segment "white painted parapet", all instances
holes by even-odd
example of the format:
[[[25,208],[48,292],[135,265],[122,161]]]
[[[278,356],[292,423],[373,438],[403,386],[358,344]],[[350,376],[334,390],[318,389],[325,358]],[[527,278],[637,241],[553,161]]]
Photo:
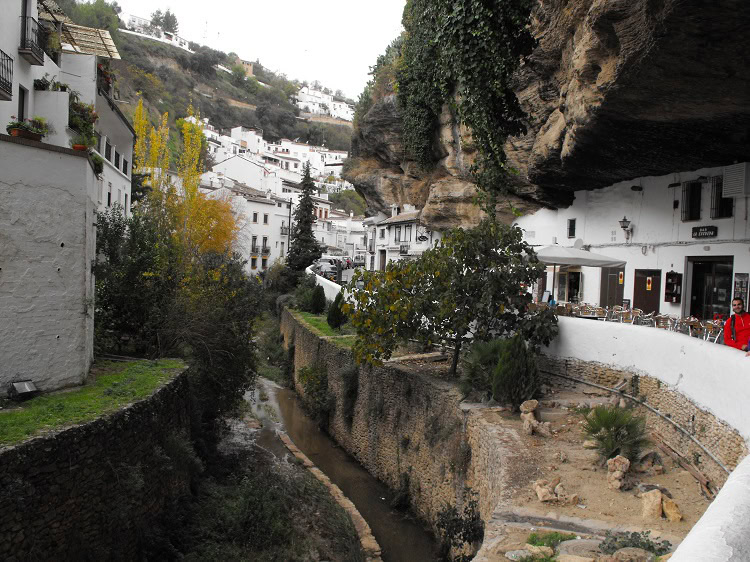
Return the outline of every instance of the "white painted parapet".
[[[747,562],[750,558],[750,456],[747,456],[732,473],[717,496],[677,549],[670,560],[674,562]]]
[[[651,327],[575,318],[560,317],[559,322],[559,335],[544,352],[549,355],[599,363],[632,373],[654,377],[691,400],[700,408],[712,414],[738,431],[746,442],[750,442],[750,416],[746,414],[750,399],[750,357],[733,348],[708,342],[682,334]]]
[[[324,288],[324,291],[326,299],[333,301],[342,289],[342,287],[336,283],[325,278],[319,275],[315,274],[311,267],[306,268],[306,273],[316,275],[316,283]]]

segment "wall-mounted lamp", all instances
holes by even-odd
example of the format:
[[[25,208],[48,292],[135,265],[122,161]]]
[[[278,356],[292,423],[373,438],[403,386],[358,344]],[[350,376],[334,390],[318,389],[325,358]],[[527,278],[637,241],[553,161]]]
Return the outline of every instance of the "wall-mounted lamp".
[[[631,191],[638,192],[639,192],[643,191],[643,187],[639,185],[633,185],[630,187]]]
[[[671,188],[681,187],[682,184],[678,182],[674,182],[669,184],[668,187]]]
[[[626,241],[629,241],[632,235],[633,227],[630,221],[624,216],[622,220],[619,221],[619,223],[624,232]]]

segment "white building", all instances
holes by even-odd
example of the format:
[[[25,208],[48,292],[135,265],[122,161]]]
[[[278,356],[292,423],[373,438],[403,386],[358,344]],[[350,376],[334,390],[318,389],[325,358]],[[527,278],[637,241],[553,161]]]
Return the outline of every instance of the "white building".
[[[334,96],[306,86],[301,88],[297,94],[297,105],[301,111],[315,115],[329,115],[332,117],[348,121],[353,121],[354,109],[352,105],[342,101],[335,101]]]
[[[165,31],[158,26],[152,25],[151,20],[131,14],[123,14],[120,19],[125,22],[126,29],[119,29],[120,32],[131,34],[173,45],[190,53],[194,52],[189,48],[189,41],[175,33]]]
[[[750,229],[748,225],[748,197],[750,190],[747,163],[737,166],[710,168],[626,181],[591,191],[577,191],[572,205],[566,209],[546,210],[518,219],[517,224],[525,230],[525,239],[529,244],[543,246],[556,243],[565,246],[576,246],[628,262],[623,269],[604,269],[577,267],[563,267],[556,276],[554,296],[557,301],[570,301],[606,305],[622,304],[623,299],[634,307],[650,312],[711,319],[716,315],[729,315],[732,296],[741,296],[747,301],[748,274],[750,270]],[[552,268],[536,289],[535,299],[552,288]]]
[[[402,206],[392,205],[391,216],[386,218],[383,214],[365,219],[362,223],[367,230],[367,249],[369,257],[366,264],[366,269],[370,271],[384,271],[388,262],[417,258],[425,251],[433,247],[441,238],[441,233],[428,228],[419,221],[421,212],[411,205],[406,204]]]
[[[107,32],[75,25],[54,4],[41,1],[4,2],[5,11],[0,19],[0,122],[7,124],[13,116],[27,118],[38,115],[47,119],[58,131],[39,142],[0,134],[0,305],[0,355],[3,359],[3,368],[0,372],[0,389],[13,380],[31,380],[43,391],[83,383],[93,358],[93,318],[94,280],[91,269],[96,247],[96,210],[103,193],[103,182],[94,174],[93,163],[85,152],[75,151],[68,147],[73,133],[67,128],[70,91],[36,90],[34,81],[47,75],[68,81],[73,71],[82,82],[79,86],[82,98],[99,104],[95,56],[116,56],[116,51]],[[101,114],[97,126],[104,139],[115,138],[126,145],[116,111],[105,104],[97,109]],[[47,33],[60,33],[64,52],[50,52]]]

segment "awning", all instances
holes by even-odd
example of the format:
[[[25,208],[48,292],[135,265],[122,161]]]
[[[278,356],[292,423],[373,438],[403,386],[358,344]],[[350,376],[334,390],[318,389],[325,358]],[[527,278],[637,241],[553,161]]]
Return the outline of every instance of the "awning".
[[[535,251],[538,258],[542,263],[550,265],[568,265],[594,267],[623,267],[626,263],[626,261],[595,253],[575,248],[554,245],[541,248]]]

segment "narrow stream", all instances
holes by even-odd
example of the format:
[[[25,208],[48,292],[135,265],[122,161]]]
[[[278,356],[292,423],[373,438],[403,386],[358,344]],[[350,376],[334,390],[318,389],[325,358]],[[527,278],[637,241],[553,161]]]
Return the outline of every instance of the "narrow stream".
[[[385,485],[373,477],[353,458],[317,427],[316,423],[306,416],[297,397],[293,391],[281,388],[268,380],[259,380],[255,403],[251,405],[257,416],[263,420],[263,428],[257,443],[280,457],[287,451],[276,435],[276,429],[285,431],[301,451],[322,471],[332,480],[355,505],[369,525],[382,550],[382,559],[387,562],[426,562],[437,559],[437,544],[433,535],[412,515],[391,509],[390,503],[394,495]]]

